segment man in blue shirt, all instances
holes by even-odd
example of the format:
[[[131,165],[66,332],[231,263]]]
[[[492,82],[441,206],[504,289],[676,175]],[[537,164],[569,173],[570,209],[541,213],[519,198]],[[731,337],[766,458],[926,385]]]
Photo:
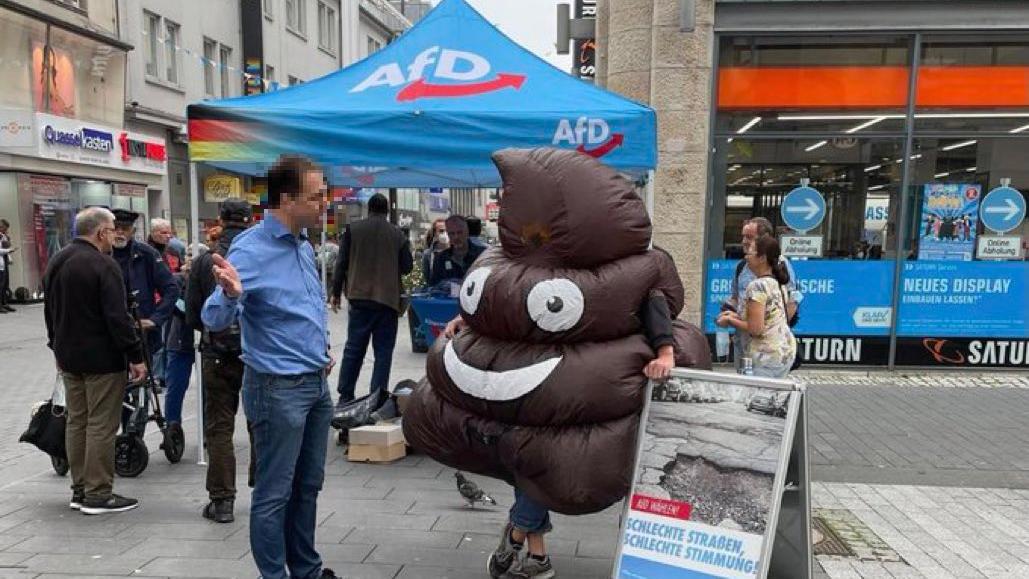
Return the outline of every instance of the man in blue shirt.
[[[284,155],[268,173],[268,208],[262,223],[236,236],[226,258],[213,254],[213,271],[219,286],[205,303],[201,317],[206,327],[215,331],[227,328],[238,316],[241,328],[244,373],[242,394],[246,416],[251,423],[256,464],[250,520],[250,540],[254,559],[263,579],[336,577],[332,571],[324,568],[315,546],[317,495],[323,485],[328,434],[333,408],[326,379],[333,362],[329,352],[326,300],[316,267],[314,253],[303,228],[318,225],[325,208],[324,173],[306,158]]]

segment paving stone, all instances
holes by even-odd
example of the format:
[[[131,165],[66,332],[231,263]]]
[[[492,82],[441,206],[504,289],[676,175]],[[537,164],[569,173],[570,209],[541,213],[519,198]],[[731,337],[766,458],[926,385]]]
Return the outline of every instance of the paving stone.
[[[337,527],[353,527],[377,529],[397,529],[430,530],[438,522],[439,516],[431,515],[425,515],[354,513],[341,510],[336,510],[319,528],[330,526]],[[438,530],[449,530],[458,532],[463,529],[434,529]]]
[[[138,547],[143,541],[142,537],[131,539],[114,539],[94,537],[59,537],[44,535],[38,535],[24,540],[6,550],[9,552],[16,552],[40,554],[71,554],[111,556],[125,553]]]
[[[454,549],[461,545],[461,541],[463,537],[462,533],[438,531],[426,531],[403,529],[359,529],[347,536],[343,542],[346,545],[354,544],[367,545],[394,545],[401,544],[405,546],[444,549]]]
[[[367,559],[368,563],[379,563],[449,568],[460,569],[484,569],[485,556],[488,552],[454,549],[436,549],[395,545],[378,545]]]
[[[61,573],[69,571],[84,574],[119,575],[128,575],[133,573],[151,559],[128,554],[113,556],[108,556],[73,554],[37,554],[20,562],[27,570],[39,573]],[[161,572],[158,576],[165,576]],[[146,576],[148,573],[139,573]]]
[[[249,543],[238,541],[222,541],[186,540],[182,538],[173,538],[165,536],[150,537],[138,545],[131,548],[128,552],[134,555],[153,559],[161,557],[193,558],[202,559],[207,558],[236,560],[240,559],[250,551]]]
[[[235,560],[204,558],[189,558],[159,557],[150,560],[140,568],[138,575],[160,576],[167,577],[210,577],[252,579],[258,572],[252,560]]]
[[[465,534],[459,549],[467,549],[489,553],[497,548],[499,540],[499,529],[494,534],[485,534],[471,533]],[[548,553],[555,555],[577,556],[577,551],[580,543],[577,539],[560,538],[552,534],[546,537],[546,542]],[[586,556],[580,554],[578,556]]]

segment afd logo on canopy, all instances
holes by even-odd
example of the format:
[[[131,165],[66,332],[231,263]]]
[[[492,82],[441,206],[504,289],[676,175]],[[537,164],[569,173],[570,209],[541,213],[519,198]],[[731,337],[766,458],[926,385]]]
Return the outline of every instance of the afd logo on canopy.
[[[383,65],[349,91],[357,94],[371,88],[383,86],[394,87],[404,86],[397,94],[396,100],[401,102],[427,98],[457,98],[488,93],[508,88],[519,89],[526,79],[526,75],[513,73],[498,73],[490,78],[492,66],[486,58],[475,53],[434,46],[421,52],[406,68],[406,73],[400,62],[391,62]],[[427,79],[447,81],[437,83]]]
[[[595,158],[603,157],[624,143],[624,135],[620,133],[612,134],[608,124],[604,119],[581,116],[574,121],[567,119],[560,119],[552,140],[552,145],[561,145],[576,146],[576,150]]]

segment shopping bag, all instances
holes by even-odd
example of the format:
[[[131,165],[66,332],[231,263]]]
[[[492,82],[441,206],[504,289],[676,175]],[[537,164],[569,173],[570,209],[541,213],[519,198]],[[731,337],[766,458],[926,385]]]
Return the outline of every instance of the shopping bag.
[[[65,440],[66,416],[64,404],[64,388],[59,375],[51,399],[40,402],[33,409],[28,427],[18,440],[32,444],[44,452],[54,457],[62,459],[67,459]]]
[[[384,389],[379,389],[361,398],[355,400],[338,409],[334,414],[332,421],[333,427],[344,431],[353,428],[374,424],[376,420],[372,419],[372,414],[381,407],[389,397],[389,393]]]

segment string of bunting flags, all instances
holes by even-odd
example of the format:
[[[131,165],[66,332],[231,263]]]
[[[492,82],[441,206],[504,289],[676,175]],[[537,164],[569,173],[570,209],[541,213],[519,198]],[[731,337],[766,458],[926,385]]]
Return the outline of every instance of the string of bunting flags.
[[[248,73],[241,69],[208,58],[183,46],[173,45],[176,52],[182,52],[190,56],[195,58],[204,65],[209,65],[215,69],[224,69],[236,74],[248,81],[255,78],[261,82],[265,90],[273,89],[277,89],[279,85],[278,81],[271,81],[259,75]],[[157,41],[162,44],[167,44],[167,37],[158,34]],[[143,28],[142,35],[145,37],[150,34]]]

